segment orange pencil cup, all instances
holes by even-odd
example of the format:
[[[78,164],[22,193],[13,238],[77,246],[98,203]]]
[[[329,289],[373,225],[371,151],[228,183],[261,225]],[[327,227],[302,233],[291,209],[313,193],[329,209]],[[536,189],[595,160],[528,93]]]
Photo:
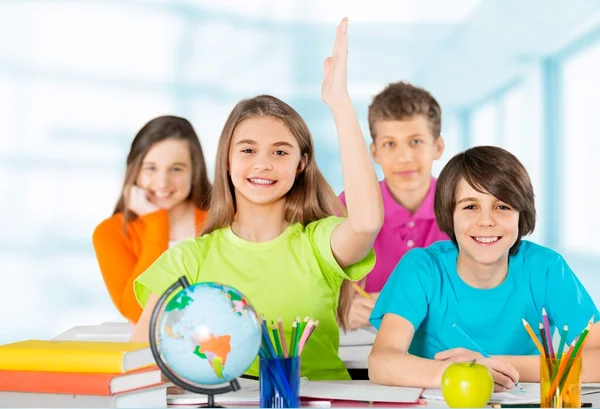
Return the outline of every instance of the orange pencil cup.
[[[582,363],[581,356],[577,356],[573,358],[564,357],[562,360],[556,359],[540,359],[540,406],[543,408],[581,408],[581,369]]]

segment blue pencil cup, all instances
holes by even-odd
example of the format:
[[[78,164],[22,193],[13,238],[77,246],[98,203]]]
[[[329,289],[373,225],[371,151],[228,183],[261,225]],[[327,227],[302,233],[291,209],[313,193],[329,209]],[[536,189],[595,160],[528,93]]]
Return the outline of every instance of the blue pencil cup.
[[[300,408],[300,357],[290,357],[292,358],[260,359],[259,366],[260,404],[261,408]]]

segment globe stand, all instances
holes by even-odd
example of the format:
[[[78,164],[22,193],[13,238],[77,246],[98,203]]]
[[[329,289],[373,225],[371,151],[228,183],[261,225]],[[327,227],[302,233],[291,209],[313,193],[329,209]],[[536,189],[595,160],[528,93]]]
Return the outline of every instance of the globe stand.
[[[160,369],[172,383],[184,389],[193,393],[202,394],[207,396],[207,404],[198,406],[211,408],[223,406],[215,405],[214,395],[217,395],[235,391],[240,389],[239,383],[236,379],[230,382],[229,385],[218,388],[205,388],[189,384],[183,381],[175,374],[171,370],[163,361],[157,346],[155,335],[158,316],[164,304],[169,296],[179,287],[186,288],[190,287],[189,280],[184,276],[168,288],[158,301],[153,311],[150,321],[150,325],[149,338],[151,351],[157,364]]]

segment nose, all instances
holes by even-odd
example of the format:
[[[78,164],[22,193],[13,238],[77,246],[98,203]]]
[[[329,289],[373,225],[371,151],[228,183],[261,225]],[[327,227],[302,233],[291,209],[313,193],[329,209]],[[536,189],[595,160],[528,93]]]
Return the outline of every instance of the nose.
[[[273,170],[273,165],[271,161],[267,158],[261,157],[257,157],[256,161],[254,164],[254,170],[261,172],[264,171],[268,171]]]
[[[479,216],[477,221],[477,225],[481,227],[492,227],[496,225],[495,220],[491,211],[487,210],[483,210],[479,212]]]
[[[398,148],[396,159],[398,162],[403,163],[411,162],[413,159],[413,155],[409,146],[403,146],[399,145]]]
[[[167,170],[163,170],[156,175],[157,178],[156,181],[159,188],[167,188],[169,184],[169,171]]]

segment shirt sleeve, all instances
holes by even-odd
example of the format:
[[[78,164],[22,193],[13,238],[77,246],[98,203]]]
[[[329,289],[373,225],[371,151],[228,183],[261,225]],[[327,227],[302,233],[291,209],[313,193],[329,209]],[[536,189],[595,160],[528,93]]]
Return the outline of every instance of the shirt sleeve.
[[[434,264],[426,250],[421,248],[408,251],[394,269],[390,277],[382,289],[370,318],[370,322],[378,330],[384,316],[389,313],[403,317],[411,323],[416,331],[428,313],[428,307],[433,295],[434,284]]]
[[[550,322],[560,329],[566,324],[569,329],[567,335],[567,343],[571,343],[576,336],[580,334],[594,315],[594,322],[600,321],[600,314],[598,309],[591,297],[563,257],[557,254],[556,260],[549,265],[546,274],[546,292],[545,297],[546,301],[545,306],[546,307]]]
[[[134,253],[131,243],[132,239],[125,235],[121,218],[112,217],[99,224],[93,232],[92,240],[99,267],[109,294],[115,306],[124,317],[133,322],[137,322],[142,311],[134,295],[133,286],[134,280],[144,271],[168,248],[169,227],[168,214],[164,209],[140,217],[140,221],[144,224],[144,234],[139,238],[141,243],[141,250],[139,254]],[[134,235],[133,229],[129,229],[127,234]]]
[[[197,282],[199,269],[204,258],[195,238],[191,238],[181,242],[166,251],[143,273],[134,281],[134,290],[137,300],[143,308],[146,304],[151,293],[154,293],[160,297],[172,285],[184,275],[192,285]]]
[[[346,219],[342,217],[331,216],[308,224],[306,228],[313,251],[322,270],[330,278],[334,278],[341,283],[344,278],[353,281],[359,280],[371,271],[375,263],[375,254],[372,248],[361,261],[342,269],[339,265],[333,254],[331,247],[331,237],[334,229]]]

